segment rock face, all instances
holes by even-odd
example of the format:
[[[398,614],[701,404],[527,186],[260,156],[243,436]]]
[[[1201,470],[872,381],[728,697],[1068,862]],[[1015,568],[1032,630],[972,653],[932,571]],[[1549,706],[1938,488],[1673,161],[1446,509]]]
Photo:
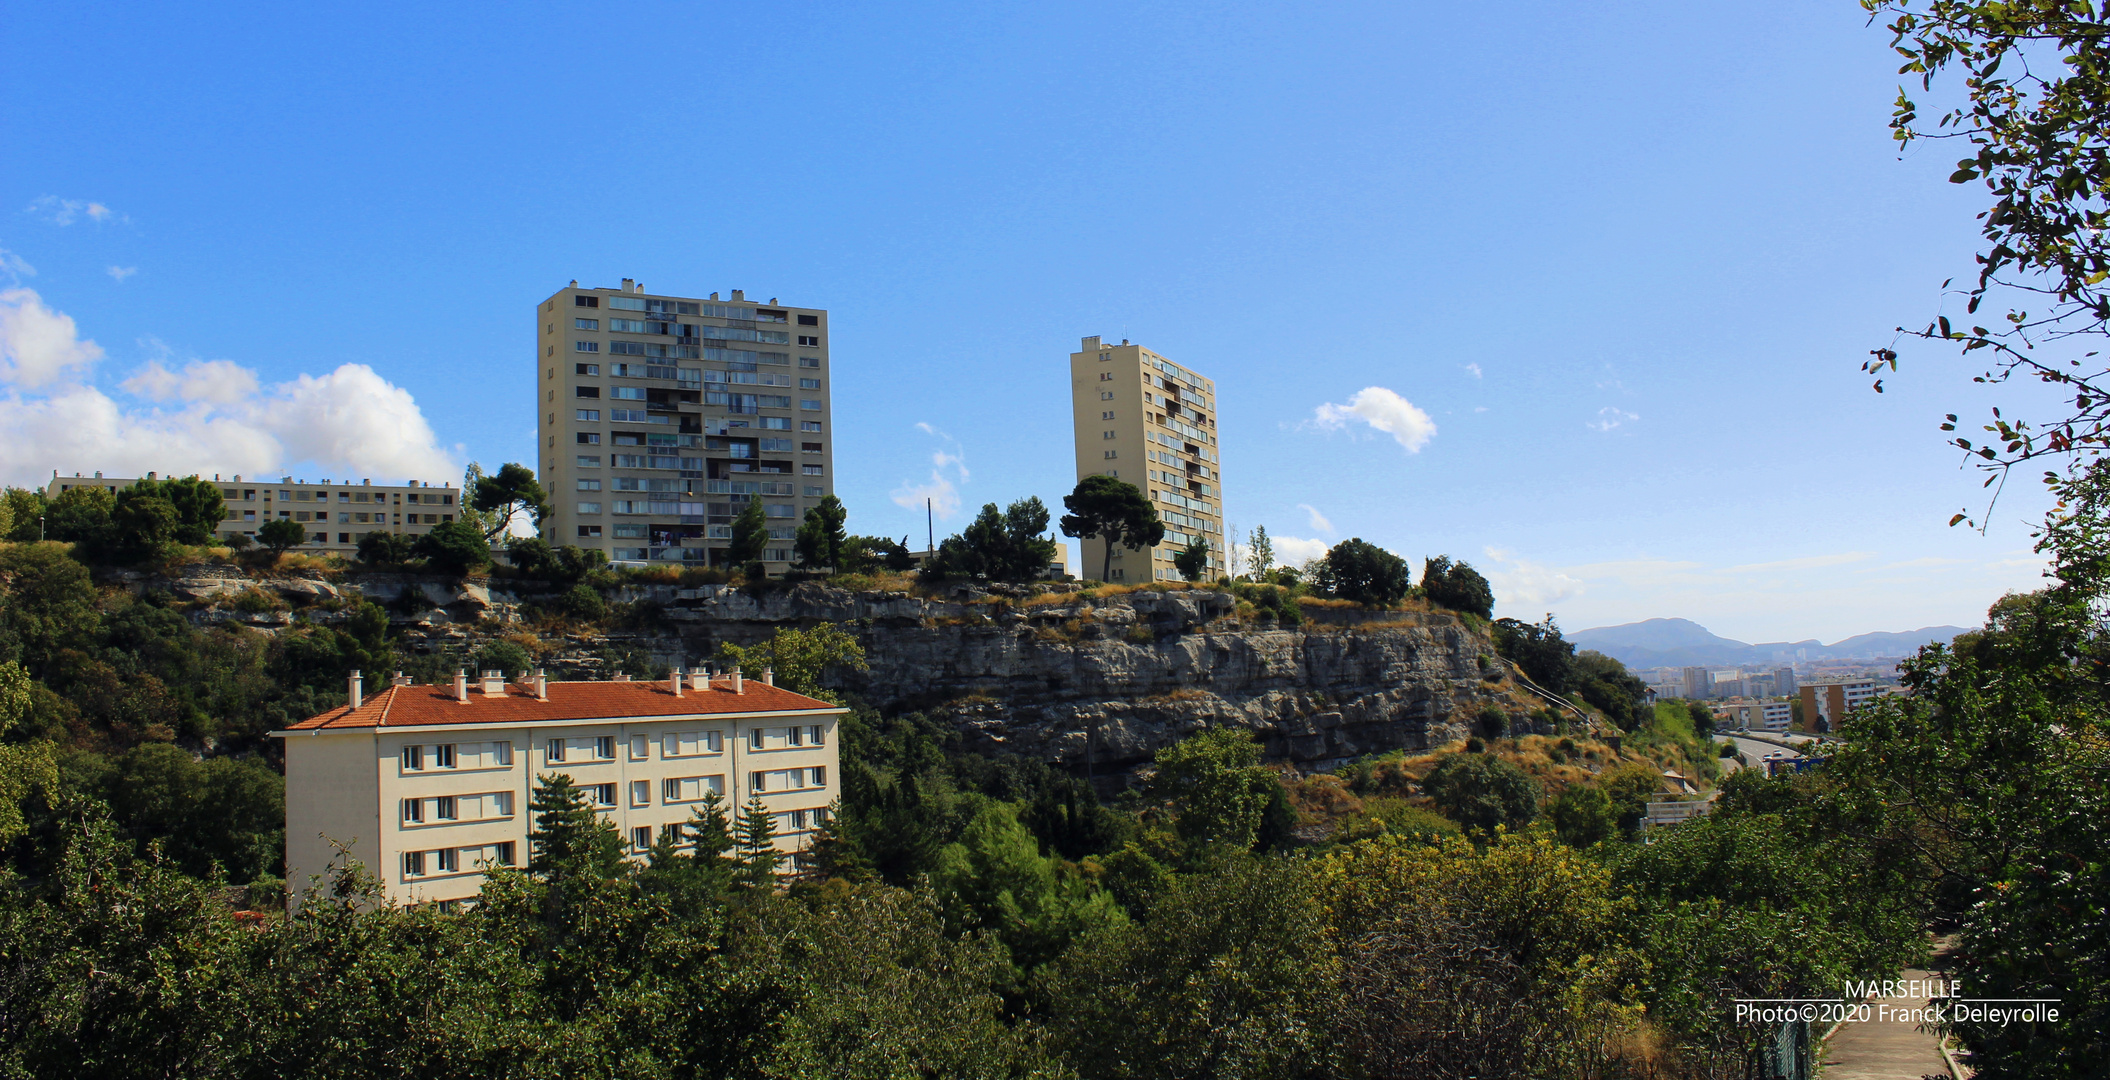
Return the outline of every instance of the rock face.
[[[756,593],[720,586],[630,585],[608,599],[628,607],[627,630],[574,636],[552,664],[591,671],[593,647],[612,641],[634,644],[668,665],[707,662],[722,641],[752,645],[782,628],[837,623],[856,635],[867,651],[868,671],[830,671],[827,682],[890,712],[918,710],[957,729],[969,749],[1037,758],[1114,780],[1148,764],[1156,750],[1202,727],[1239,726],[1256,732],[1270,759],[1323,769],[1367,753],[1428,748],[1462,737],[1484,708],[1518,719],[1540,707],[1488,660],[1496,651],[1483,633],[1445,612],[1368,612],[1346,607],[1312,607],[1302,628],[1279,628],[1271,618],[1239,615],[1235,595],[1213,590],[1142,591],[1087,598],[1074,587],[955,586],[940,597],[844,590],[810,583]],[[195,569],[177,580],[125,582],[135,589],[160,588],[193,603],[198,622],[239,620],[260,627],[336,621],[360,598],[385,605],[415,651],[466,653],[517,624],[522,608],[553,600],[554,590],[539,583],[497,580],[487,584],[416,575],[348,575],[336,583],[273,581],[272,590],[306,610],[239,615],[215,604],[255,584],[231,566]]]

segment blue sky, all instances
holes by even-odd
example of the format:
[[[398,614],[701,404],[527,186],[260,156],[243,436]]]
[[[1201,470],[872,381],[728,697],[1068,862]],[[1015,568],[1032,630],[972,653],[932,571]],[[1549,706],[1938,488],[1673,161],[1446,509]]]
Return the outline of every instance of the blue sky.
[[[2035,491],[2011,490],[1986,537],[1944,525],[1983,496],[1934,429],[1942,413],[2020,402],[2023,391],[1976,388],[1956,357],[1915,349],[1879,397],[1856,368],[1867,351],[1936,311],[1944,278],[1969,272],[1980,194],[1942,182],[1956,154],[1940,146],[1898,155],[1884,127],[1898,80],[1884,35],[1850,2],[1443,5],[519,5],[499,7],[28,4],[0,2],[0,314],[9,352],[0,358],[1,477],[14,484],[94,468],[442,478],[469,461],[533,460],[532,304],[572,279],[691,296],[732,289],[832,311],[838,489],[857,532],[921,535],[921,490],[949,493],[963,509],[1035,494],[1054,507],[1073,482],[1065,358],[1084,334],[1136,340],[1217,380],[1228,517],[1241,531],[1264,524],[1288,553],[1359,535],[1415,559],[1447,551],[1489,571],[1506,615],[1556,613],[1569,628],[1676,615],[1749,641],[1975,622],[1995,597],[2038,580],[2026,527],[2044,505]]]

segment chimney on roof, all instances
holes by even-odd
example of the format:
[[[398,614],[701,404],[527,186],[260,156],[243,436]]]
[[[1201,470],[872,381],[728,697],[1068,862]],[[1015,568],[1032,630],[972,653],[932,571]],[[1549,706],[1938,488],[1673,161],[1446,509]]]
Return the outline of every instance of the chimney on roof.
[[[547,688],[547,678],[545,670],[541,668],[537,668],[534,674],[534,686],[537,699],[543,701],[548,701]]]
[[[481,690],[487,696],[502,696],[505,692],[505,678],[502,670],[484,670],[481,674]]]
[[[627,278],[621,279],[621,291],[625,293],[633,292],[634,283],[633,279]]]
[[[401,670],[398,670],[391,681],[391,686],[405,686],[412,685],[412,680],[407,677]]]
[[[685,672],[683,666],[675,665],[672,670],[670,681],[671,692],[678,697],[683,696],[685,677]]]
[[[772,687],[774,686],[773,667],[765,667],[764,680],[765,684]]]
[[[735,289],[731,290],[730,299],[735,302],[744,301],[744,290]]]
[[[630,676],[626,673],[618,672],[611,679],[612,682],[626,683],[631,681]]]
[[[737,694],[744,694],[743,677],[743,671],[736,666],[731,673],[733,692]]]
[[[465,669],[458,669],[454,682],[454,692],[457,702],[468,703],[468,678]]]
[[[349,710],[357,710],[363,705],[363,683],[360,670],[354,668],[350,673],[348,679],[348,686]]]

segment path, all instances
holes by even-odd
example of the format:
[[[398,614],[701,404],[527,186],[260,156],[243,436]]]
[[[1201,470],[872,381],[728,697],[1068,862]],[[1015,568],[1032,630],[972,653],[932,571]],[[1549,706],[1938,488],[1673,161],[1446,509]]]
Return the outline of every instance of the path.
[[[1949,1078],[1950,1074],[1934,1033],[1909,1020],[1883,1019],[1879,1010],[1886,1005],[1893,1010],[1924,1009],[1927,1001],[1901,998],[1876,998],[1868,1003],[1879,1012],[1865,1022],[1841,1024],[1822,1051],[1820,1080],[1919,1080],[1923,1077]],[[1926,980],[1935,976],[1926,971],[1909,969],[1898,975],[1900,980]]]

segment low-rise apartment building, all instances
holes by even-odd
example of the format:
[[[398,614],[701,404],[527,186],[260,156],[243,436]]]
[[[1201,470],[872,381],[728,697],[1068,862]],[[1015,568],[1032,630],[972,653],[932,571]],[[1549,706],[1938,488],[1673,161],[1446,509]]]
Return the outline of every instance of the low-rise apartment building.
[[[389,901],[405,904],[473,898],[482,887],[484,866],[522,866],[528,861],[529,805],[539,777],[566,774],[619,830],[632,857],[641,857],[661,833],[684,826],[711,791],[723,796],[729,818],[756,795],[776,818],[777,847],[791,853],[807,844],[839,791],[836,722],[844,709],[762,682],[678,671],[661,681],[562,682],[535,675],[510,683],[499,672],[457,676],[453,686],[418,686],[401,679],[368,697],[354,672],[347,704],[273,733],[285,745],[287,881],[296,895],[335,860],[338,843],[382,878]]]
[[[1732,700],[1716,706],[1726,720],[1722,726],[1730,729],[1754,731],[1786,731],[1791,724],[1792,704],[1784,700],[1747,701]]]
[[[217,473],[211,482],[220,488],[226,510],[219,534],[224,539],[243,534],[253,540],[260,525],[275,518],[292,520],[307,527],[309,539],[301,551],[352,554],[360,537],[372,530],[419,537],[440,523],[453,521],[459,512],[462,493],[448,482],[409,481],[403,485],[373,484],[371,480],[333,482],[327,477],[312,483],[286,475],[275,481],[247,479],[238,474],[225,481]],[[134,486],[139,478],[109,478],[100,473],[64,477],[55,473],[45,492],[50,499],[76,487],[103,487],[114,492]],[[166,479],[150,472],[145,479]]]

